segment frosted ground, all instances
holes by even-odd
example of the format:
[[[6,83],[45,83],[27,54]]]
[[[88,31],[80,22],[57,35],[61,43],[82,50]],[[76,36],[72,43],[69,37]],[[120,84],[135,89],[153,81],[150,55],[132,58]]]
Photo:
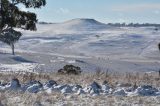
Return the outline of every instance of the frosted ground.
[[[18,71],[37,72],[55,72],[67,64],[71,64],[79,66],[86,72],[93,72],[99,69],[103,71],[118,72],[157,72],[160,68],[160,53],[157,46],[160,41],[160,31],[155,31],[153,27],[142,27],[138,28],[134,27],[112,27],[92,19],[75,19],[63,23],[47,24],[37,24],[37,31],[35,32],[21,30],[23,34],[22,38],[16,44],[16,55],[12,57],[10,47],[0,41],[0,71],[1,69],[0,78],[0,106],[47,106],[119,106],[159,106],[160,102],[160,93],[159,80],[158,76],[147,76],[148,80],[144,81],[145,77],[140,77],[136,74],[132,74],[127,80],[126,74],[119,76],[108,76],[108,83],[101,83],[107,78],[99,78],[106,76],[103,74],[102,76],[94,75],[87,75],[87,73],[77,76],[73,75],[70,76],[53,74],[31,75],[26,76]],[[142,82],[134,88],[134,82],[138,82]],[[18,73],[16,73],[4,74],[7,72],[13,71]],[[41,78],[31,81],[32,76],[36,78]],[[20,81],[11,78],[16,76]],[[127,81],[132,84],[126,87]],[[26,77],[28,82],[23,81]],[[122,82],[117,84],[116,81]],[[43,81],[43,77],[47,78]]]
[[[32,71],[32,68],[37,68],[37,63],[42,69],[39,70],[39,68],[33,71],[56,71],[64,66],[64,65],[69,64],[77,65],[81,67],[83,71],[88,71],[92,72],[99,68],[105,71],[105,70],[123,72],[145,72],[158,71],[160,68],[159,64],[160,60],[160,53],[158,49],[157,45],[160,41],[160,32],[154,30],[154,27],[142,27],[138,28],[134,27],[125,27],[121,28],[117,27],[112,27],[92,19],[75,19],[63,23],[47,24],[38,24],[37,27],[38,30],[36,32],[26,31],[22,30],[23,35],[19,41],[16,45],[16,56],[12,56],[10,53],[10,47],[0,42],[0,69],[4,71]],[[22,69],[18,67],[27,67]]]

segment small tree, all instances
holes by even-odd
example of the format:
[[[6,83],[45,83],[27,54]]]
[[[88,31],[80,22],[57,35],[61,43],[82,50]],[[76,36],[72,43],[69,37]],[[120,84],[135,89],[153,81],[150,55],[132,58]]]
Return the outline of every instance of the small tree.
[[[24,5],[27,8],[39,8],[46,5],[46,0],[0,0],[0,41],[1,41],[11,46],[12,50],[12,54],[14,55],[14,43],[18,41],[22,34],[19,32],[13,29],[14,27],[21,28],[27,30],[36,30],[36,27],[37,17],[35,13],[28,12],[22,11],[19,9],[17,5],[20,4]]]
[[[0,40],[7,44],[11,46],[12,50],[12,54],[14,55],[15,54],[14,51],[14,43],[18,41],[22,34],[20,32],[16,31],[11,28],[10,28],[3,30],[1,36],[0,35]]]

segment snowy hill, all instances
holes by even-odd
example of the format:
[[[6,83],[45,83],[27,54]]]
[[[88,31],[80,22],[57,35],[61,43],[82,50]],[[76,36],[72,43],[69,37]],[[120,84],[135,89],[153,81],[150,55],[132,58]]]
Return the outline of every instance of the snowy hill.
[[[79,31],[84,30],[92,30],[90,31],[96,30],[100,30],[104,29],[108,27],[109,26],[105,24],[97,21],[94,19],[73,19],[71,20],[60,24],[63,26],[69,28],[67,29],[81,30]]]
[[[74,25],[85,25],[83,26],[90,25],[106,25],[106,24],[96,21],[98,20],[93,19],[81,18],[77,18],[79,19],[74,19],[64,22],[65,24]]]
[[[73,33],[71,34],[76,33],[76,34],[79,33],[93,33],[93,31],[96,32],[101,31],[112,28],[112,27],[108,25],[97,21],[93,19],[73,19],[62,23],[46,24],[38,24],[37,26],[38,32],[35,33],[43,33],[52,34],[50,33],[55,34],[69,34]]]

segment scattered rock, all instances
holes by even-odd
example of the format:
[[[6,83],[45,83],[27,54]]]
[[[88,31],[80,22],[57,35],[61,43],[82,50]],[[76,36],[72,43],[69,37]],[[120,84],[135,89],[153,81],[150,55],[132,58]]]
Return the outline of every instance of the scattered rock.
[[[79,89],[77,92],[77,95],[85,94],[85,91],[83,89]]]
[[[156,94],[158,91],[158,89],[151,87],[153,86],[148,85],[144,85],[139,87],[138,87],[135,92],[139,95],[146,96],[152,96],[156,95]]]
[[[126,92],[134,92],[137,88],[134,86],[125,88],[124,87],[125,91]]]
[[[3,81],[1,81],[0,86],[6,86],[8,84]]]
[[[84,89],[85,92],[88,93],[89,93],[94,96],[99,95],[101,90],[101,86],[96,82],[93,82],[91,85],[85,88]]]
[[[118,84],[117,87],[129,87],[133,86],[129,83],[125,83],[121,84]]]
[[[31,93],[36,93],[40,91],[43,86],[39,81],[38,82],[32,85],[27,88],[27,91]]]
[[[29,81],[29,82],[24,84],[21,86],[21,90],[24,92],[28,89],[27,88],[33,85],[38,83],[38,81],[34,80],[33,80]]]
[[[18,79],[12,79],[10,83],[7,85],[6,84],[6,89],[13,90],[19,90],[17,89],[21,87],[20,83]]]
[[[101,89],[103,93],[109,95],[107,94],[111,93],[112,90],[110,86],[106,83],[107,84],[103,84],[101,88]]]
[[[90,86],[93,88],[97,89],[101,89],[101,87],[98,83],[94,81]]]
[[[101,94],[108,95],[112,94],[116,96],[132,96],[136,95],[147,96],[159,96],[160,94],[160,88],[157,88],[157,89],[149,85],[144,85],[139,87],[131,86],[129,85],[131,84],[118,84],[115,88],[111,88],[108,83],[107,81],[104,81],[101,87],[101,85],[100,85],[96,82],[91,83],[90,85],[84,88],[80,85],[58,85],[55,80],[50,80],[43,84],[41,84],[41,82],[34,80],[27,82],[29,83],[24,84],[20,84],[19,80],[17,79],[12,79],[10,83],[0,83],[0,91],[11,90],[15,90],[26,91],[30,93],[38,93],[38,92],[43,90],[47,92],[48,93],[52,93],[53,91],[62,93],[63,94],[69,94],[73,93],[78,95],[85,94],[89,94],[92,96],[96,96]],[[116,90],[113,90],[114,89]]]
[[[45,106],[41,104],[42,103],[38,101],[34,103],[33,106]]]
[[[57,83],[57,82],[53,80],[51,80],[47,81],[44,85],[43,88],[46,89],[51,88],[54,84],[56,87]]]
[[[118,89],[114,91],[113,94],[113,95],[118,96],[126,96],[127,95],[123,89]]]
[[[47,88],[49,89],[45,89],[45,93],[46,92],[49,94],[51,94],[53,90],[51,89],[53,88]]]
[[[64,87],[61,91],[62,94],[68,94],[73,92],[71,86],[68,85]]]
[[[82,89],[82,86],[80,85],[74,85],[72,89],[73,92],[76,92],[80,89]]]
[[[69,85],[56,85],[58,86],[53,86],[52,90],[56,91],[60,91],[67,86]]]

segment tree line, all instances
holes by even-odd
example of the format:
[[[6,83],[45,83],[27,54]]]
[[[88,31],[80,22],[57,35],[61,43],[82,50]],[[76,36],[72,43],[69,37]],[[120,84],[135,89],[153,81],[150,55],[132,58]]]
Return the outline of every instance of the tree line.
[[[122,23],[108,23],[108,25],[118,27],[160,27],[160,24],[144,23],[143,24],[137,23],[128,23],[130,24]]]

